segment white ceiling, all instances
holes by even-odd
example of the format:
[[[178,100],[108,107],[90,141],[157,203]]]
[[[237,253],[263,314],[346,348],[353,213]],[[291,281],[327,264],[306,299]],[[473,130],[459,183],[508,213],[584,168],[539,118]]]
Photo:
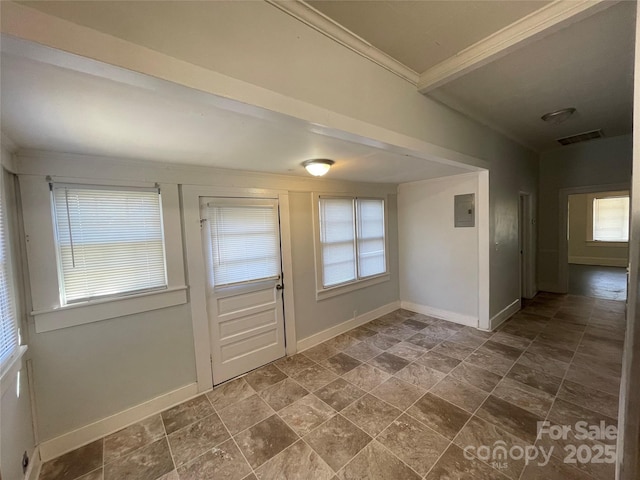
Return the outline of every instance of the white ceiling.
[[[450,1],[391,1],[314,0],[306,2],[313,7],[395,59],[419,73],[454,55],[482,39],[551,2],[548,1]]]
[[[309,158],[330,158],[336,161],[327,178],[368,182],[399,183],[469,172],[469,168],[447,165],[397,152],[390,147],[375,148],[366,144],[366,139],[349,141],[309,124],[288,117],[284,118],[240,104],[227,109],[215,105],[217,97],[171,84],[173,94],[159,94],[153,91],[81,72],[3,53],[1,59],[0,118],[3,132],[22,148],[107,156],[295,175],[307,175],[300,163]]]
[[[501,132],[534,150],[541,151],[559,147],[555,139],[601,128],[607,137],[630,133],[633,97],[633,61],[636,1],[604,2],[599,12],[578,21],[565,23],[530,43],[524,42],[509,53],[461,76],[429,92],[429,96]],[[446,62],[455,59],[465,48],[473,48],[500,30],[547,6],[551,2],[504,1],[310,1],[312,6],[385,53],[424,76]],[[563,125],[550,126],[540,120],[542,114],[566,107],[577,107],[577,114]],[[526,26],[520,34],[527,36]]]
[[[497,126],[506,133],[539,151],[558,148],[557,138],[602,128],[605,137],[631,133],[633,104],[633,73],[635,10],[635,2],[621,3],[490,63],[435,90],[431,95],[486,123]],[[577,113],[567,121],[558,125],[550,125],[539,119],[543,114],[565,107],[576,107]]]

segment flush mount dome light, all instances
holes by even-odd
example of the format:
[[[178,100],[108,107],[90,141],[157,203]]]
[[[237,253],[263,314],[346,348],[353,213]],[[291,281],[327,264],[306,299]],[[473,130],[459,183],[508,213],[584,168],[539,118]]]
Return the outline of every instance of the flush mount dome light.
[[[333,160],[325,159],[313,159],[303,162],[302,164],[307,171],[309,173],[314,176],[322,176],[326,174],[329,170],[331,166],[335,163]]]
[[[567,120],[576,112],[576,108],[571,107],[569,108],[565,108],[551,112],[547,113],[540,118],[547,123],[554,124],[559,124]]]

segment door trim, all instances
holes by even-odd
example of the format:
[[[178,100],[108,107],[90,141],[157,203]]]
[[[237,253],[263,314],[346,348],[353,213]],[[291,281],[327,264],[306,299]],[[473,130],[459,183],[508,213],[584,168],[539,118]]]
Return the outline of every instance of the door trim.
[[[193,331],[196,367],[196,379],[199,393],[210,390],[213,386],[209,324],[206,302],[206,282],[205,261],[201,242],[200,223],[200,197],[274,198],[279,200],[280,214],[280,231],[283,278],[285,287],[283,296],[285,331],[285,355],[292,355],[297,352],[295,322],[290,219],[288,191],[281,190],[216,187],[189,185],[182,185],[181,192],[186,263]]]
[[[536,295],[537,291],[535,283],[535,266],[536,262],[535,253],[535,219],[533,197],[531,193],[526,191],[519,191],[518,215],[519,227],[519,244],[522,251],[520,266],[520,298],[532,298]]]

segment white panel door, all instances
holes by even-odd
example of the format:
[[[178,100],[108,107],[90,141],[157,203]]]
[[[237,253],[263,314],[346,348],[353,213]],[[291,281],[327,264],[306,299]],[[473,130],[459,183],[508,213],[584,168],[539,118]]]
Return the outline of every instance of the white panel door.
[[[204,251],[207,264],[207,307],[210,327],[213,376],[215,385],[285,356],[284,323],[278,201],[274,199],[201,197],[200,201]]]

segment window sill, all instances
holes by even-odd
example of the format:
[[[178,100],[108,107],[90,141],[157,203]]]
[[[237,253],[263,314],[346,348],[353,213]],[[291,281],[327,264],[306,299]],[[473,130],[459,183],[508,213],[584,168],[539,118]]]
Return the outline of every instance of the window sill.
[[[179,286],[151,292],[69,305],[49,310],[35,311],[31,313],[35,320],[36,333],[41,333],[74,326],[135,314],[183,304],[187,302],[186,286]]]
[[[333,287],[317,291],[316,294],[316,300],[318,301],[337,296],[385,282],[390,280],[389,272],[375,277],[365,279],[354,282]]]
[[[0,397],[4,395],[8,388],[13,385],[13,381],[17,374],[21,370],[22,364],[22,358],[26,352],[28,347],[25,345],[20,345],[15,355],[9,359],[0,372]]]
[[[629,244],[628,242],[616,242],[604,241],[588,240],[585,242],[587,247],[606,247],[623,248],[627,248]]]

